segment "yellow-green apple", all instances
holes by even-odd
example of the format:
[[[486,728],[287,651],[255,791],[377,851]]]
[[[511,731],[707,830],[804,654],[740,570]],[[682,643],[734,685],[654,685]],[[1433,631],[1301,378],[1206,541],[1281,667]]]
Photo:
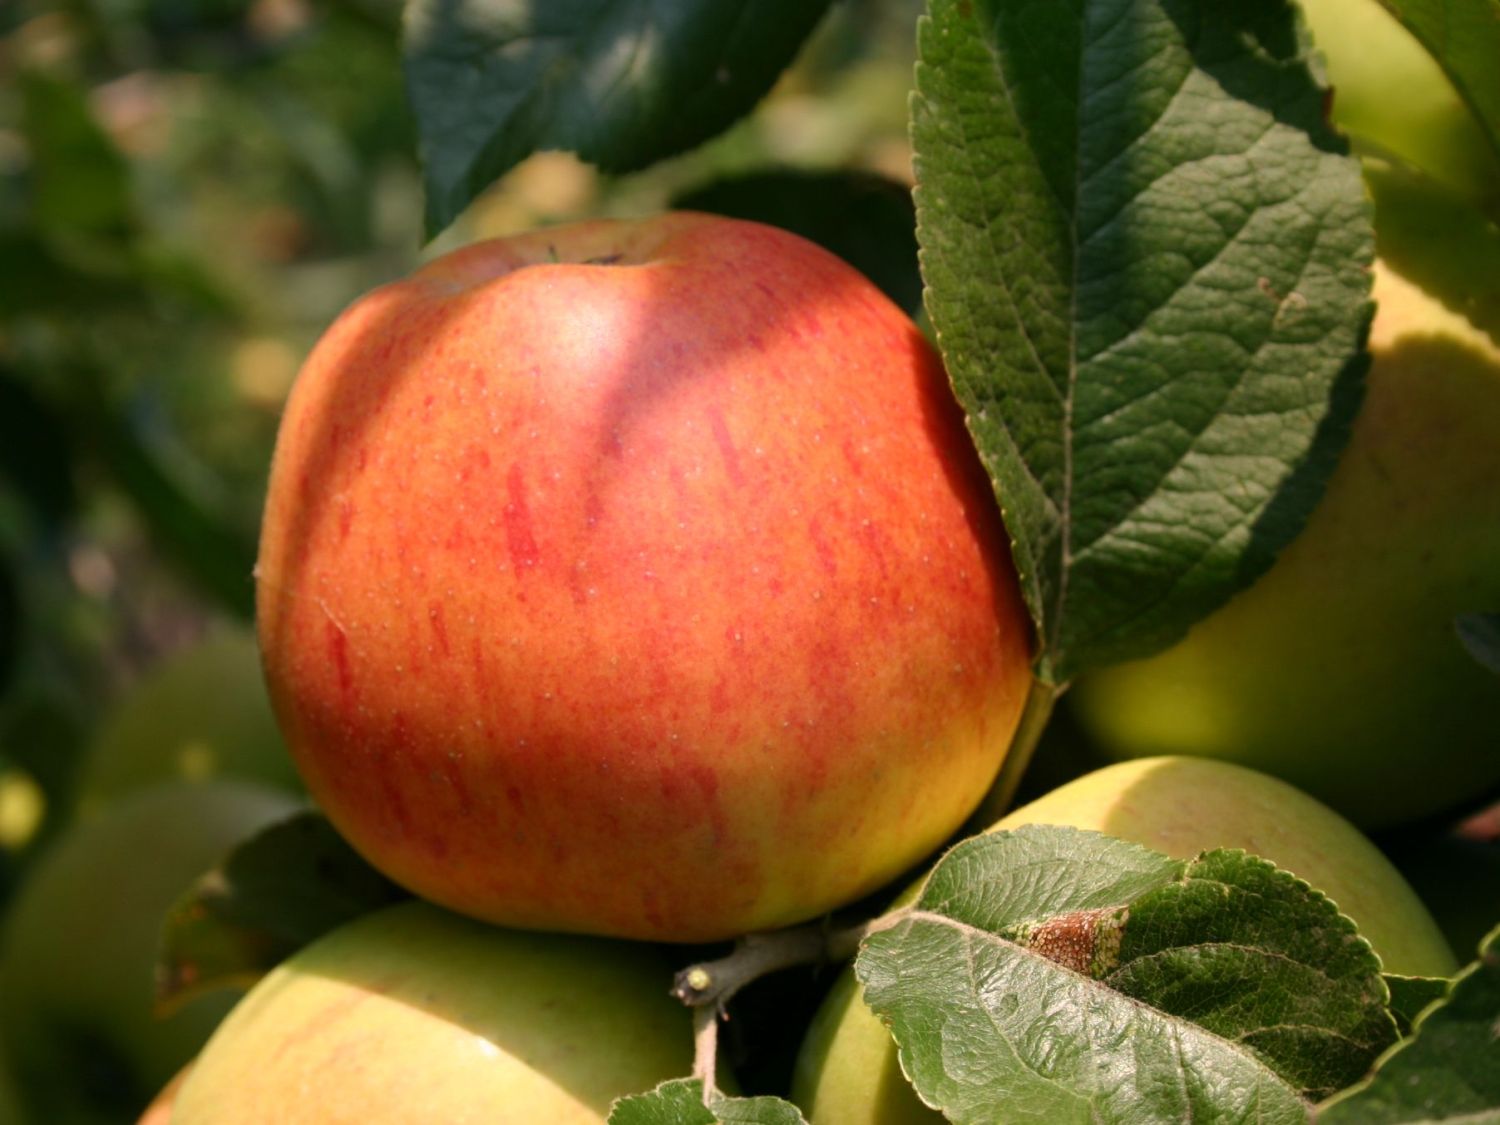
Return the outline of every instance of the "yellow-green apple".
[[[227,994],[209,994],[160,1019],[153,1013],[154,975],[159,929],[165,913],[190,884],[244,836],[300,808],[300,803],[284,792],[246,782],[175,782],[138,789],[70,827],[38,862],[11,905],[0,951],[0,1029],[40,1121],[61,1122],[103,1111],[134,1113],[193,1055],[233,1001]]]
[[[672,967],[655,947],[598,938],[510,931],[465,918],[417,900],[364,916],[305,947],[257,984],[222,1024],[193,1066],[176,1099],[174,1125],[419,1125],[460,1121],[600,1125],[614,1099],[687,1074],[693,1062],[689,1011],[668,995]]]
[[[265,689],[255,636],[252,631],[226,624],[216,628],[202,640],[168,657],[145,676],[103,721],[80,767],[78,803],[85,811],[134,788],[169,779],[242,778],[298,788],[297,773],[279,733]]]
[[[669,940],[707,940],[802,920],[873,890],[939,844],[979,801],[1004,757],[1029,684],[1029,632],[997,507],[936,354],[904,315],[851,267],[812,244],[771,227],[688,212],[641,220],[587,222],[469,246],[359,300],[326,334],[300,372],[279,430],[257,564],[259,633],[274,706],[310,790],[348,840],[382,871],[426,898],[499,924]]]
[[[1271,860],[1328,894],[1358,925],[1380,955],[1387,972],[1444,977],[1456,969],[1453,955],[1423,904],[1381,852],[1350,823],[1309,796],[1267,775],[1212,760],[1169,757],[1118,763],[1085,775],[1002,817],[990,830],[1008,830],[1031,824],[1058,824],[1099,831],[1184,859],[1215,847],[1242,848]],[[865,1005],[852,970],[845,970],[814,1019],[797,1060],[793,1097],[814,1125],[927,1125],[944,1119],[921,1103],[903,1077],[889,1031]]]
[[[1301,7],[1324,60],[1333,91],[1330,119],[1350,136],[1358,153],[1400,160],[1478,203],[1500,203],[1500,157],[1439,64],[1379,0],[1301,0]]]

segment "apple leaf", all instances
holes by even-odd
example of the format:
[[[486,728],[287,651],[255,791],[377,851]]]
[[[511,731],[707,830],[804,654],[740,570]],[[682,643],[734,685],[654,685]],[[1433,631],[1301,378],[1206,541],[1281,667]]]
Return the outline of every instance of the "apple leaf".
[[[611,1110],[607,1125],[807,1125],[795,1106],[781,1099],[767,1096],[744,1098],[716,1094],[704,1105],[701,1080],[696,1079],[679,1079],[663,1083],[651,1092],[618,1099]]]
[[[1042,644],[1037,673],[1058,685],[1085,668],[1161,649],[1262,572],[1301,527],[1345,441],[1367,364],[1360,352],[1368,327],[1372,233],[1358,165],[1329,127],[1299,25],[1285,0],[1197,4],[1179,0],[932,0],[921,23],[913,114],[918,230],[929,311],[946,361],[1000,500]]]
[[[547,5],[515,0],[409,0],[406,14],[404,47],[407,87],[419,130],[419,148],[425,169],[428,233],[441,231],[487,186],[530,153],[545,149],[569,149],[609,172],[633,171],[706,140],[752,109],[790,61],[829,5],[829,0],[555,0]]]
[[[1455,623],[1461,641],[1473,657],[1491,671],[1500,674],[1500,613],[1462,614]]]
[[[366,864],[319,813],[305,812],[269,827],[238,846],[220,866],[202,876],[168,913],[163,928],[157,968],[157,1003],[168,1009],[191,996],[220,987],[251,983],[290,955],[327,932],[366,913],[410,896]]]
[[[1308,1102],[1358,1079],[1397,1035],[1377,957],[1331,900],[1285,871],[1240,851],[1218,849],[1187,863],[1093,832],[1049,825],[973,837],[953,849],[934,870],[915,905],[868,938],[855,966],[869,1006],[891,1027],[905,1071],[922,1100],[957,1122],[1204,1120],[1306,1121]]]
[[[1500,56],[1500,0],[1380,0],[1427,49],[1443,69],[1459,94],[1470,107],[1496,155],[1500,157]]]
[[[715,1125],[716,1118],[703,1102],[701,1081],[694,1079],[679,1079],[663,1083],[650,1092],[617,1099],[611,1109],[606,1125]]]
[[[1444,997],[1451,982],[1446,978],[1410,977],[1386,973],[1384,977],[1391,996],[1390,1007],[1401,1035],[1408,1035],[1417,1018],[1426,1007]]]
[[[796,233],[823,246],[857,268],[911,315],[916,315],[921,305],[922,282],[917,263],[914,208],[908,187],[878,175],[857,171],[823,171],[777,170],[717,181],[674,198],[672,208],[704,211],[767,223]]]
[[[1410,1036],[1384,1055],[1368,1078],[1324,1103],[1315,1117],[1320,1125],[1390,1125],[1459,1120],[1469,1123],[1500,1122],[1500,929],[1495,930],[1482,942],[1479,959],[1456,976],[1442,1001],[1426,1009],[1417,1020]]]

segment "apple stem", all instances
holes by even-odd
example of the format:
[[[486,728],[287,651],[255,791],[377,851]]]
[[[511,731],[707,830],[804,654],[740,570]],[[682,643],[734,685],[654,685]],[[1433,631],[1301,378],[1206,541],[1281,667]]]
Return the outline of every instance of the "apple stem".
[[[851,926],[832,928],[826,919],[777,931],[748,934],[737,940],[734,950],[725,957],[692,965],[675,975],[672,994],[699,1013],[722,1014],[725,1005],[742,987],[770,973],[800,965],[836,963],[853,957],[865,937],[898,923],[910,913],[911,907],[904,907]]]

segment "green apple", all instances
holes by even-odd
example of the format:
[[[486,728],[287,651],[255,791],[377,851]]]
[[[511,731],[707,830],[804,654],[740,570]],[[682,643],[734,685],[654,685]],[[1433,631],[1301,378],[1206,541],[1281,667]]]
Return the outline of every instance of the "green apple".
[[[303,806],[292,795],[246,782],[167,782],[135,791],[70,827],[38,862],[12,902],[0,948],[0,1026],[26,1092],[41,1121],[59,1122],[87,1115],[92,1108],[137,1111],[195,1052],[230,1005],[231,995],[208,995],[161,1019],[152,1013],[158,932],[165,912],[186,888],[243,837]]]
[[[1438,63],[1379,0],[1301,0],[1301,7],[1326,66],[1333,89],[1331,119],[1351,137],[1358,152],[1398,159],[1478,203],[1500,203],[1500,164],[1495,149]]]
[[[1101,831],[1183,859],[1215,847],[1241,848],[1269,859],[1327,893],[1357,923],[1391,973],[1445,977],[1457,969],[1453,954],[1424,906],[1382,853],[1351,824],[1312,798],[1267,775],[1208,759],[1158,758],[1119,763],[1088,774],[1002,817],[990,830],[1012,829],[1029,824],[1058,824]],[[814,1125],[921,1125],[943,1120],[920,1102],[904,1079],[889,1032],[864,1004],[852,970],[846,970],[813,1020],[797,1062],[792,1097]]]
[[[654,947],[601,939],[503,930],[453,914],[417,900],[366,915],[304,948],[259,982],[229,1016],[195,1062],[177,1096],[174,1125],[429,1125],[440,1122],[599,1125],[614,1099],[690,1073],[693,1033],[689,1011],[668,994],[673,968]]]
[[[713,940],[805,920],[876,889],[938,846],[978,804],[1004,757],[1030,685],[1030,628],[992,491],[936,353],[907,316],[852,267],[798,236],[757,224],[689,212],[578,224],[472,245],[362,298],[327,332],[301,371],[279,428],[257,561],[257,614],[272,702],[310,790],[336,826],[378,869],[427,899],[498,924],[676,941]]]
[[[295,768],[281,738],[265,688],[255,636],[250,630],[228,624],[219,626],[200,641],[172,655],[149,672],[102,723],[79,770],[79,806],[85,810],[140,786],[172,778],[195,780],[235,776],[288,787],[299,787]]]

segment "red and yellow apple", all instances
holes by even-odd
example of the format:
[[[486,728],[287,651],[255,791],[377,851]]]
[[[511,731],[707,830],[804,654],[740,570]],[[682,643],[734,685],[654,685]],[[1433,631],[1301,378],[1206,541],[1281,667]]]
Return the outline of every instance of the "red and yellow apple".
[[[1030,633],[996,505],[937,356],[914,325],[858,272],[814,245],[774,228],[690,212],[631,222],[596,221],[463,248],[360,300],[326,333],[298,377],[277,436],[257,569],[259,631],[273,704],[310,790],[351,843],[387,874],[431,901],[504,925],[671,940],[707,940],[801,921],[873,890],[940,844],[980,800],[1007,750],[1029,683]]]
[[[1458,968],[1441,932],[1415,893],[1381,852],[1344,818],[1298,790],[1267,775],[1213,760],[1165,757],[1119,763],[1085,775],[1002,817],[990,831],[1008,830],[1031,824],[1057,824],[1103,832],[1182,859],[1216,847],[1241,848],[1275,862],[1329,895],[1359,927],[1391,973],[1447,977]],[[792,1097],[815,1125],[928,1125],[944,1119],[921,1103],[903,1076],[889,1031],[865,1005],[852,970],[845,970],[813,1020],[797,1061]]]
[[[692,1066],[691,1016],[668,992],[673,968],[657,949],[633,943],[503,930],[414,901],[369,914],[332,932],[288,959],[253,988],[213,1035],[177,1092],[172,1120],[177,1125],[425,1125],[461,1121],[563,1125],[601,1125],[614,1099],[687,1074]]]

